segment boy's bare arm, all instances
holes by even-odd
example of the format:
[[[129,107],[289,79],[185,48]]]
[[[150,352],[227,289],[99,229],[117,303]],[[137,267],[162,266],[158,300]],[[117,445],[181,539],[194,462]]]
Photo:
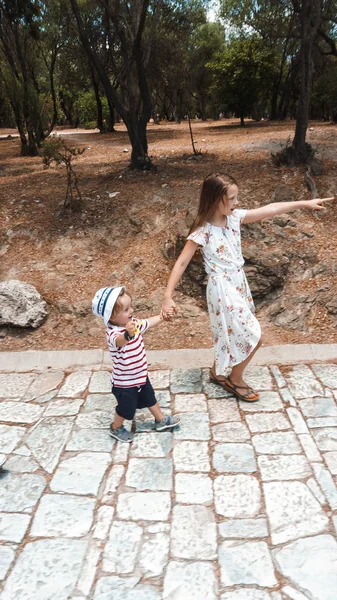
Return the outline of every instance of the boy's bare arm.
[[[155,316],[147,318],[148,324],[149,322],[148,328],[155,326],[159,324],[164,321],[162,314],[160,314]],[[174,314],[174,309],[172,308],[171,310],[170,308],[168,312],[171,318]]]

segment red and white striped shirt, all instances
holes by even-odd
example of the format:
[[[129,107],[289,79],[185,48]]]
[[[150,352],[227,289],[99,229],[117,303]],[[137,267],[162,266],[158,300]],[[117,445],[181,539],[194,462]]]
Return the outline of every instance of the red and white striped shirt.
[[[125,327],[114,326],[109,324],[106,331],[107,341],[111,358],[113,363],[112,368],[111,381],[113,386],[126,388],[140,386],[146,384],[147,374],[147,359],[143,339],[141,334],[146,331],[149,325],[148,320],[143,320],[133,319],[137,326],[138,330],[134,338],[122,347],[117,347],[116,342],[117,337],[124,333]]]

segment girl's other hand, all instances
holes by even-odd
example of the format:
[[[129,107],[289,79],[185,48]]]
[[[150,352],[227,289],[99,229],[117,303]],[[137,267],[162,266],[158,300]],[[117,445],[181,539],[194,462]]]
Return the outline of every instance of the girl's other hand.
[[[176,305],[172,299],[164,299],[161,309],[161,313],[165,321],[166,320],[170,320],[173,318],[174,314],[176,311]]]
[[[320,199],[318,198],[307,201],[305,201],[305,207],[310,209],[313,210],[320,210],[325,209],[324,202],[329,201],[335,200],[337,198],[333,197],[328,197],[330,198],[324,198]]]

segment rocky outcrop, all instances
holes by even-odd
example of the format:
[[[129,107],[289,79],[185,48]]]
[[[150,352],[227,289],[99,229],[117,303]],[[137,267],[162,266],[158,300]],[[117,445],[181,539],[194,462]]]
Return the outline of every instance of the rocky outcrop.
[[[273,304],[267,312],[268,318],[275,324],[283,328],[299,331],[307,331],[307,317],[309,316],[312,307],[316,300],[315,295],[296,295],[296,297],[281,298],[275,302]]]
[[[280,250],[269,252],[262,248],[255,245],[251,245],[243,250],[243,254],[245,259],[245,271],[254,298],[261,299],[275,289],[283,286],[289,267],[289,258]]]
[[[25,328],[31,327],[36,328],[40,326],[48,315],[46,302],[43,299],[34,286],[18,280],[11,280],[0,283],[0,325],[8,325]]]

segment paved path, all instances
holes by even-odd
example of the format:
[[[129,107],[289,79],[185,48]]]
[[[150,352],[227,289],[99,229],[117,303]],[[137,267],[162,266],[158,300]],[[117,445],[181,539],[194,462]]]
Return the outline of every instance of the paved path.
[[[0,372],[0,464],[3,459],[9,475],[0,478],[0,600],[224,600],[336,600],[337,596],[337,404],[337,364],[252,365],[246,380],[262,392],[257,404],[238,403],[219,387],[209,382],[207,369],[156,369],[151,378],[164,412],[181,415],[182,425],[175,433],[155,433],[146,413],[138,414],[136,439],[131,446],[114,443],[107,431],[114,409],[107,368],[103,363],[71,369],[32,368],[27,354],[27,373],[21,363],[16,372]]]

